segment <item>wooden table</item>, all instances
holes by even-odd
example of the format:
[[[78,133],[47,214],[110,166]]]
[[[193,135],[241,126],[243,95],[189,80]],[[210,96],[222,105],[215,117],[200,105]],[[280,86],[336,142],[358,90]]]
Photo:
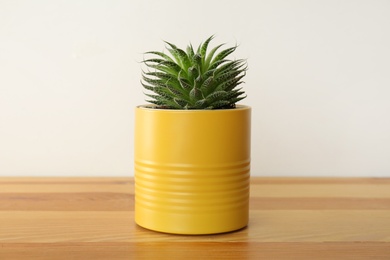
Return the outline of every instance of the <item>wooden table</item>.
[[[134,224],[134,183],[132,178],[0,178],[0,259],[8,260],[23,259],[170,259],[342,259],[390,259],[390,179],[356,178],[251,178],[251,193],[250,222],[249,227],[236,232],[218,235],[196,236],[171,235],[149,231]]]

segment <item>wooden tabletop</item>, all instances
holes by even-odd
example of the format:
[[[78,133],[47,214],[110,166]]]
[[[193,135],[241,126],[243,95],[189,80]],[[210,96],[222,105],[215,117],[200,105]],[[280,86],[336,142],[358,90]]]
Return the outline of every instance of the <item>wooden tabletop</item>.
[[[194,236],[172,235],[150,231],[137,226],[134,222],[134,183],[132,178],[0,178],[0,259],[12,260],[23,259],[205,259],[390,259],[390,179],[358,178],[251,178],[250,222],[248,227],[236,232],[216,235]]]

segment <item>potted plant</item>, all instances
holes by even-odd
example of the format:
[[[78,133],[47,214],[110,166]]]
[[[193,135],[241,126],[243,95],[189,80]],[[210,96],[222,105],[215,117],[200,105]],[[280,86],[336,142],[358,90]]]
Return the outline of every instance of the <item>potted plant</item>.
[[[180,234],[209,234],[233,231],[247,226],[249,211],[250,145],[250,131],[251,107],[235,104],[246,97],[240,86],[247,69],[246,60],[240,59],[231,60],[226,58],[236,50],[236,46],[220,50],[223,44],[217,45],[208,52],[208,47],[213,37],[212,35],[195,50],[190,43],[185,51],[166,41],[168,53],[152,51],[146,53],[149,58],[145,58],[143,62],[146,68],[142,73],[142,83],[151,104],[136,107],[135,120],[135,222],[145,228],[162,232]]]

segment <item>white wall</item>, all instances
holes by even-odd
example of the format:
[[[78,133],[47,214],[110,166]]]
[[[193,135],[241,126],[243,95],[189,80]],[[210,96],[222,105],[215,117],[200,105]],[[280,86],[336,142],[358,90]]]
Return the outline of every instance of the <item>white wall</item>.
[[[375,0],[329,0],[315,1],[309,0],[225,1],[209,0],[191,1],[175,0],[101,1],[2,0],[0,4],[0,176],[46,175],[61,176],[131,176],[133,172],[132,154],[133,144],[133,108],[145,100],[139,82],[142,53],[149,50],[163,50],[163,40],[168,40],[184,48],[190,41],[195,45],[210,35],[216,33],[216,42],[240,43],[235,57],[248,58],[249,67],[245,88],[249,97],[242,102],[253,107],[252,175],[286,176],[390,176],[390,2]]]

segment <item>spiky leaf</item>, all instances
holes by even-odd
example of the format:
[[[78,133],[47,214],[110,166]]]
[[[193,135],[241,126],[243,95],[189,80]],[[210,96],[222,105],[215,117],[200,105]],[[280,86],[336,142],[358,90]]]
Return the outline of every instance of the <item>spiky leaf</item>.
[[[220,44],[213,48],[208,53],[208,47],[214,36],[211,36],[198,46],[196,53],[191,44],[184,50],[171,43],[166,42],[167,46],[168,54],[162,52],[152,51],[146,53],[150,58],[143,60],[147,70],[142,71],[142,77],[141,84],[148,91],[154,94],[145,93],[150,98],[149,102],[155,104],[159,107],[173,109],[207,109],[230,108],[235,107],[235,103],[246,97],[244,91],[236,87],[240,85],[247,69],[245,60],[230,60],[226,58],[236,50],[237,46],[232,47],[219,51],[224,44]]]

